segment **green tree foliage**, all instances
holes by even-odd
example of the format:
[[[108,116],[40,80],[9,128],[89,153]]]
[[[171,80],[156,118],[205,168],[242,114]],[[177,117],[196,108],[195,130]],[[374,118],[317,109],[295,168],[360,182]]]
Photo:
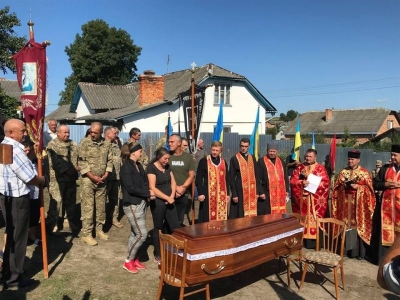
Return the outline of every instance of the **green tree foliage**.
[[[355,147],[355,146],[357,143],[357,138],[352,136],[347,127],[345,128],[344,129],[344,133],[341,140],[342,140],[342,142],[341,144],[337,144],[337,146],[344,147]]]
[[[10,8],[7,6],[0,10],[0,70],[5,74],[7,73],[7,69],[12,70],[10,71],[15,72],[15,65],[13,60],[11,56],[19,51],[23,47],[26,42],[26,37],[18,37],[13,28],[16,26],[21,26],[20,20],[17,17],[15,13],[9,13]]]
[[[325,144],[326,142],[325,135],[324,131],[319,130],[315,130],[314,133],[314,138],[315,144]],[[312,141],[312,134],[303,134],[301,136],[302,142],[303,144],[310,143],[311,145]]]
[[[280,115],[280,120],[283,121],[288,122],[293,120],[297,118],[296,117],[300,114],[298,112],[293,110],[288,110],[286,114],[282,113]]]
[[[65,51],[69,57],[69,61],[71,65],[72,73],[69,77],[65,78],[65,89],[60,94],[61,98],[58,105],[71,103],[78,82],[87,82],[103,84],[127,84],[136,79],[137,75],[136,73],[137,69],[136,64],[142,48],[135,45],[129,34],[124,30],[111,27],[103,20],[97,19],[88,22],[82,26],[82,35],[77,34],[73,43],[66,47]]]
[[[390,152],[392,144],[400,144],[400,133],[396,131],[395,131],[393,132],[392,132],[385,138],[382,141],[374,142],[369,141],[360,145],[359,146],[360,149],[373,149],[373,151],[378,152]]]
[[[266,134],[268,135],[271,135],[273,140],[274,139],[275,139],[278,132],[278,129],[275,127],[271,128],[267,128],[266,130]]]
[[[3,115],[5,117],[8,119],[13,118],[15,118],[17,114],[18,103],[16,99],[7,95],[6,94],[2,88],[0,86],[0,111]]]

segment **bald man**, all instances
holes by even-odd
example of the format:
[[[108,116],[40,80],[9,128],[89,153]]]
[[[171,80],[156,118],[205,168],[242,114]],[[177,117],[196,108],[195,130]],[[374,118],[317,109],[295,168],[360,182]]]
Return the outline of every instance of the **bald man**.
[[[0,181],[0,205],[2,213],[6,223],[7,239],[3,259],[3,276],[5,284],[5,288],[14,286],[23,287],[35,282],[34,280],[22,278],[22,276],[28,236],[30,213],[29,185],[44,185],[45,181],[44,177],[35,175],[35,171],[33,165],[24,152],[24,147],[22,143],[25,139],[27,132],[24,124],[21,120],[11,119],[4,124],[5,137],[1,144],[12,145],[13,164],[0,164],[0,174],[2,174]]]
[[[74,215],[76,200],[76,196],[77,186],[76,181],[78,177],[78,164],[77,160],[78,154],[78,149],[76,143],[69,138],[70,132],[67,125],[59,125],[56,131],[57,137],[49,142],[47,148],[49,163],[49,183],[50,203],[46,223],[48,230],[55,235],[59,235],[59,231],[62,229],[64,212],[66,213],[70,227],[73,231],[78,229],[74,222]]]

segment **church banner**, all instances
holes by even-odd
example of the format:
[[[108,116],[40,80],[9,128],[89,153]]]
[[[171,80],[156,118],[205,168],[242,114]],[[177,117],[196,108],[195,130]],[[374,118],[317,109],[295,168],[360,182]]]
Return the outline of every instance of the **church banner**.
[[[16,66],[18,83],[21,90],[21,104],[26,124],[26,127],[31,140],[39,146],[35,149],[37,157],[41,156],[43,145],[43,127],[45,111],[46,91],[46,76],[47,71],[46,54],[46,43],[40,44],[31,39],[20,51],[13,56]]]
[[[189,149],[191,153],[195,153],[198,138],[204,104],[205,94],[205,88],[197,86],[195,86],[194,95],[194,136],[192,136],[192,89],[190,88],[186,91],[180,94],[180,100],[182,104],[184,117],[186,136],[189,141]]]

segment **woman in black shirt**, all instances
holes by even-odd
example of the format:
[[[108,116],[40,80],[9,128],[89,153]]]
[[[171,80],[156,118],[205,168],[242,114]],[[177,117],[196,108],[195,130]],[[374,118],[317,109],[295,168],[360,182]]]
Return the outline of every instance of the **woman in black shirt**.
[[[139,143],[131,142],[121,150],[121,155],[124,161],[120,171],[121,185],[123,196],[123,210],[129,221],[131,226],[131,232],[128,241],[128,254],[123,267],[127,272],[136,273],[141,269],[145,269],[147,267],[140,262],[137,255],[140,248],[147,238],[146,217],[146,206],[148,198],[155,199],[154,193],[150,191],[147,177],[142,165],[140,163],[140,158],[142,154],[142,147]]]
[[[175,202],[174,197],[176,189],[176,183],[173,174],[170,169],[168,164],[170,155],[167,149],[163,148],[159,148],[156,153],[156,157],[154,162],[148,165],[146,170],[148,178],[150,190],[155,194],[156,198],[150,202],[150,206],[152,214],[154,227],[153,232],[153,240],[155,261],[160,264],[160,253],[159,230],[164,230],[164,222],[166,222],[169,230],[171,232],[180,226],[176,209],[174,202]]]

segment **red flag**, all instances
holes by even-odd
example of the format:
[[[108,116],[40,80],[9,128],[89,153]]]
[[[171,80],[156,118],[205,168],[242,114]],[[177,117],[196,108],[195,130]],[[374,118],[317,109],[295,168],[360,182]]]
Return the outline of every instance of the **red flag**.
[[[16,66],[18,83],[21,90],[21,103],[28,133],[31,140],[39,147],[35,147],[37,157],[41,157],[43,141],[43,128],[45,109],[46,87],[46,73],[47,69],[46,56],[46,48],[47,44],[43,43],[43,44],[36,43],[32,38],[20,51],[13,56]]]
[[[335,133],[332,140],[330,148],[330,155],[329,153],[330,161],[330,166],[333,173],[335,169],[336,149],[336,133]]]

